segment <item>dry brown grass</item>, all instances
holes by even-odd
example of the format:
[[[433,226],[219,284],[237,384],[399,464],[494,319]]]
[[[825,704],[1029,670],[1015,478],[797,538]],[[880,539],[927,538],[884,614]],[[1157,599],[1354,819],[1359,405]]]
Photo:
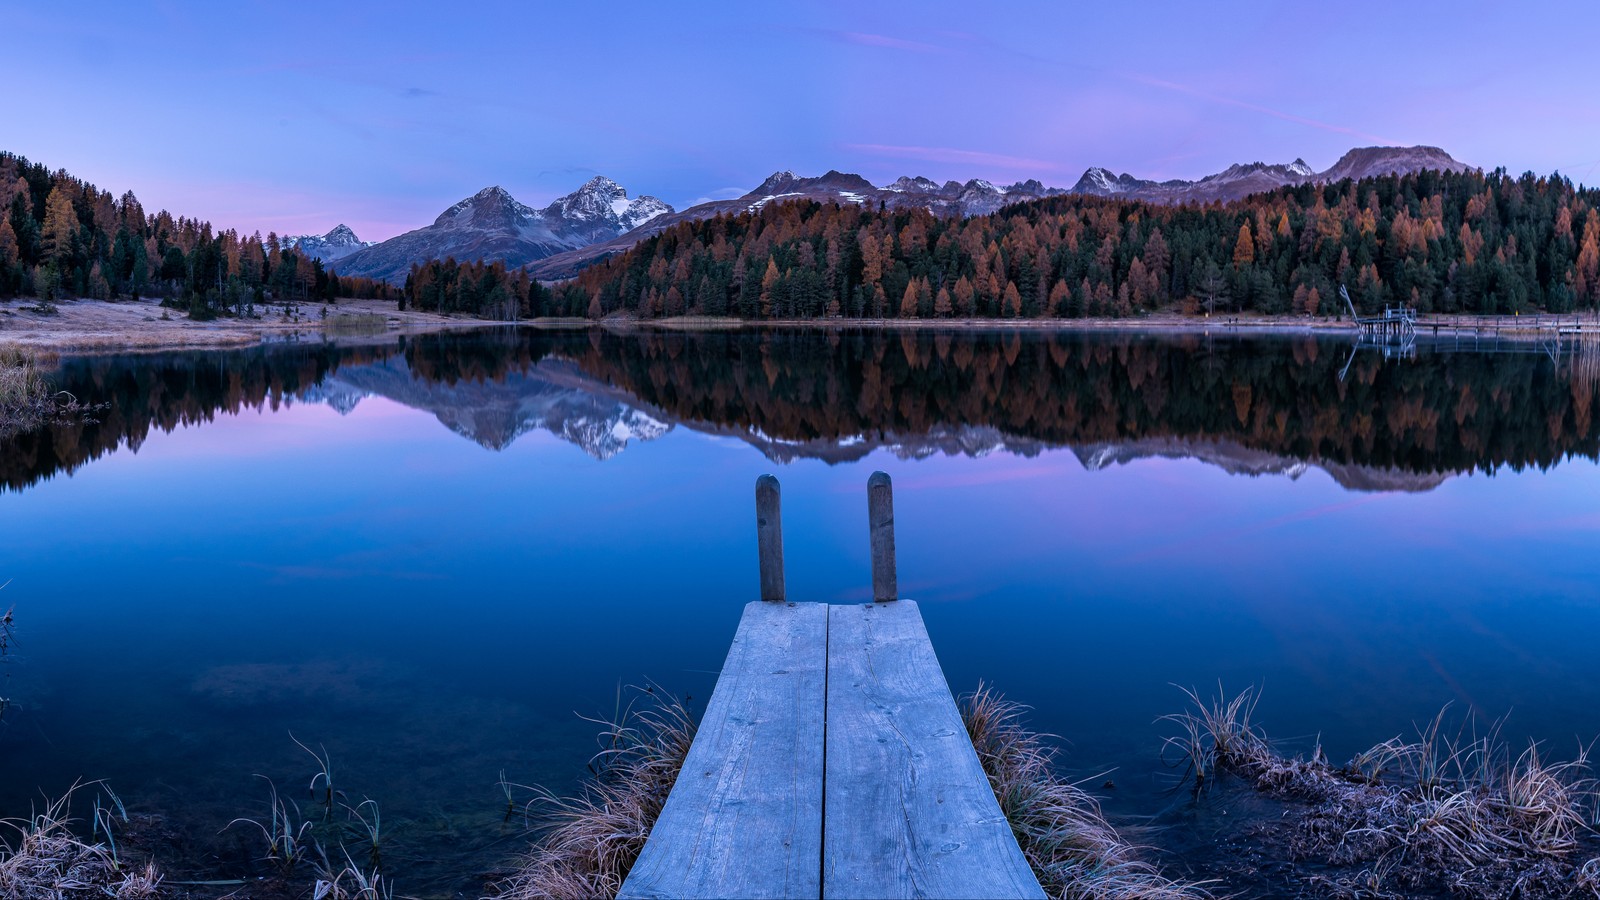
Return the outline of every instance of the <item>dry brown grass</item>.
[[[49,389],[37,369],[33,355],[14,347],[0,347],[0,430],[20,430],[49,409]]]
[[[1568,762],[1548,763],[1536,744],[1517,754],[1500,738],[1501,722],[1479,733],[1471,716],[1447,729],[1447,709],[1418,730],[1416,740],[1389,739],[1335,769],[1317,748],[1309,758],[1289,758],[1276,751],[1251,721],[1256,695],[1248,690],[1234,698],[1205,702],[1190,690],[1191,709],[1164,719],[1178,725],[1180,734],[1168,743],[1181,750],[1198,795],[1209,777],[1225,773],[1244,778],[1263,794],[1300,801],[1260,837],[1281,843],[1289,856],[1335,869],[1316,878],[1335,896],[1366,897],[1411,896],[1421,892],[1470,897],[1565,897],[1576,887],[1600,892],[1600,862],[1581,862],[1579,851],[1594,846],[1597,796],[1585,746]]]
[[[677,777],[694,736],[696,724],[685,706],[674,698],[664,698],[641,710],[621,710],[611,722],[601,721],[601,750],[590,764],[596,775],[575,798],[559,798],[537,787],[530,806],[538,808],[544,831],[512,876],[495,885],[496,896],[508,900],[534,900],[538,898],[587,898],[616,896],[643,847]]]
[[[1077,785],[1061,779],[1054,770],[1056,750],[1022,724],[1023,706],[1003,699],[981,685],[975,693],[963,699],[962,715],[975,750],[1017,841],[1049,897],[1133,900],[1175,900],[1210,896],[1200,885],[1171,880],[1142,858],[1138,849],[1124,840],[1105,819],[1096,800]]]
[[[144,900],[161,896],[161,877],[152,863],[132,867],[119,859],[108,831],[105,843],[85,841],[73,833],[69,809],[76,786],[59,799],[48,801],[42,811],[35,813],[28,821],[0,820],[18,835],[14,841],[0,841],[0,897],[18,900],[86,900],[92,898],[119,900]],[[109,826],[109,811],[96,810],[97,817],[104,811]]]
[[[0,346],[0,439],[38,428],[46,424],[88,420],[87,415],[94,411],[66,392],[52,392],[39,371],[39,357],[33,352],[13,346]]]

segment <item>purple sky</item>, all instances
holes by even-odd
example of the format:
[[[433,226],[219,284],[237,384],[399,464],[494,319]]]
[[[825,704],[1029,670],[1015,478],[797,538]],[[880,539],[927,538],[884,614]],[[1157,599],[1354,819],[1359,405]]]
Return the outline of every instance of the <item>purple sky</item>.
[[[19,0],[0,9],[14,102],[0,123],[0,146],[115,191],[133,189],[145,204],[247,230],[319,233],[345,221],[364,239],[383,239],[430,222],[443,208],[489,184],[501,184],[526,203],[540,206],[597,173],[678,206],[743,193],[775,170],[856,172],[879,184],[903,174],[1071,185],[1092,164],[1151,178],[1197,178],[1235,162],[1304,160],[1320,171],[1353,146],[1433,144],[1476,166],[1564,173],[1585,184],[1600,181],[1600,99],[1592,57],[1600,4],[1584,0],[1537,9],[1504,3],[1139,4],[1015,3],[989,10],[959,3],[418,3],[236,3]]]

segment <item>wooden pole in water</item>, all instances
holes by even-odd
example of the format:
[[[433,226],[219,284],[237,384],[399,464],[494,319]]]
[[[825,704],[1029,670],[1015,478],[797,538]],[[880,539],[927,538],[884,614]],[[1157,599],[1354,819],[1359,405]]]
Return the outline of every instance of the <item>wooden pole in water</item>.
[[[758,478],[756,484],[756,503],[761,600],[781,603],[786,601],[782,539],[780,483],[773,475],[765,474]]]
[[[872,565],[873,595],[877,603],[898,600],[895,551],[894,522],[891,478],[886,472],[876,471],[869,477],[868,486],[869,523]]]

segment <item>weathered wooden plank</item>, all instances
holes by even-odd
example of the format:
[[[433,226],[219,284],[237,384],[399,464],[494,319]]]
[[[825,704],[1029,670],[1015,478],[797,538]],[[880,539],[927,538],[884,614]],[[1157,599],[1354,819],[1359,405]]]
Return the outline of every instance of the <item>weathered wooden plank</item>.
[[[822,897],[830,898],[957,898],[1044,897],[1043,890],[1027,865],[981,769],[929,640],[916,603],[902,602],[829,607],[828,731],[827,735]]]
[[[746,606],[733,643],[682,770],[641,855],[623,886],[620,897],[819,897],[820,882],[827,607],[821,604],[780,604],[757,601]]]

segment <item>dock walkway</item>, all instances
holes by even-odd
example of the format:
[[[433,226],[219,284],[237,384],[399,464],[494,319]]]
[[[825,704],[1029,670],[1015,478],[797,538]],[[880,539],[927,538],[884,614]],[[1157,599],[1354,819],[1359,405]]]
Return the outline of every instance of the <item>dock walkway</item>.
[[[927,898],[1040,897],[1045,896],[1011,833],[964,727],[915,601],[895,599],[892,516],[888,477],[878,472],[869,483],[869,521],[873,542],[875,602],[847,605],[787,602],[783,597],[781,544],[776,481],[765,475],[757,490],[763,600],[746,605],[729,653],[678,780],[619,896],[630,898],[690,897]]]

